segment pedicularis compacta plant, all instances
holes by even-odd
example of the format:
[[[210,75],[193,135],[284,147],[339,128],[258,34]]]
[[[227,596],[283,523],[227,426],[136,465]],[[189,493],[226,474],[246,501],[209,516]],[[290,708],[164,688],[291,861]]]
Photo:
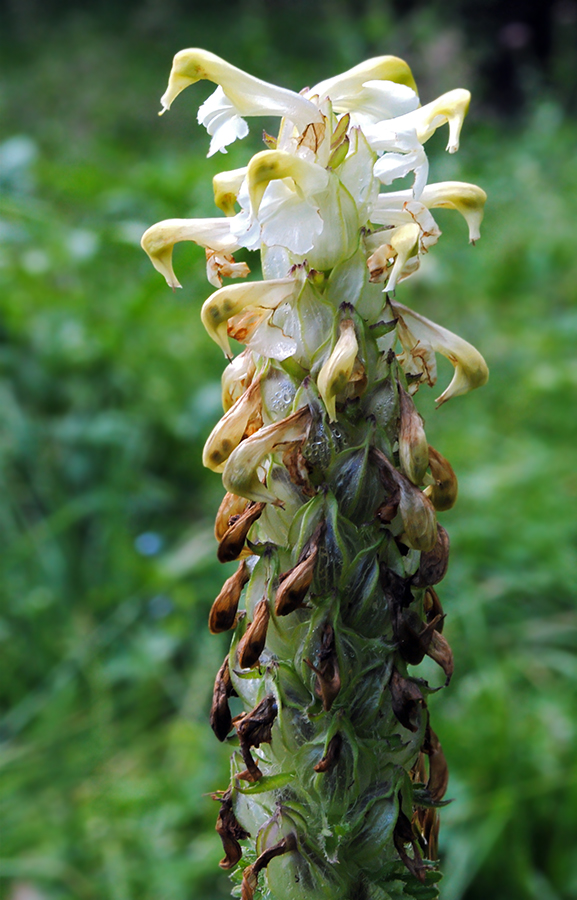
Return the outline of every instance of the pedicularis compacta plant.
[[[438,207],[456,209],[466,220],[471,242],[478,237],[486,194],[474,185],[459,182],[429,183],[424,144],[439,126],[449,124],[448,152],[455,152],[471,95],[459,88],[421,107],[409,66],[395,56],[376,57],[298,94],[256,79],[208,52],[192,48],[176,54],[162,106],[165,111],[187,86],[205,78],[219,85],[197,114],[211,136],[209,156],[248,132],[245,116],[279,116],[279,136],[263,135],[267,149],[254,155],[246,167],[221,173],[214,178],[215,202],[225,215],[207,219],[168,219],[149,228],[141,244],[171,287],[179,286],[171,265],[174,243],[188,239],[206,249],[208,280],[216,289],[201,307],[202,323],[229,360],[222,379],[224,415],[207,440],[202,461],[221,476],[226,492],[215,521],[220,561],[240,561],[213,604],[208,623],[213,634],[232,629],[232,645],[216,677],[210,721],[217,738],[232,747],[230,786],[215,796],[221,802],[216,827],[225,848],[221,868],[233,870],[236,895],[291,900],[359,900],[435,896],[438,819],[448,781],[447,765],[427,708],[429,684],[409,671],[428,655],[451,677],[454,660],[443,631],[444,614],[435,588],[447,569],[449,540],[435,513],[454,504],[458,487],[451,465],[428,441],[413,398],[420,386],[436,383],[436,353],[446,356],[456,370],[438,405],[485,383],[489,374],[483,358],[469,343],[396,300],[396,285],[412,274],[441,233],[430,211]],[[250,269],[231,255],[240,248],[261,251],[262,279],[222,286],[222,279],[246,278]],[[413,172],[412,190],[381,190]],[[239,697],[244,711],[232,717],[229,698]],[[233,359],[228,337],[246,345]]]

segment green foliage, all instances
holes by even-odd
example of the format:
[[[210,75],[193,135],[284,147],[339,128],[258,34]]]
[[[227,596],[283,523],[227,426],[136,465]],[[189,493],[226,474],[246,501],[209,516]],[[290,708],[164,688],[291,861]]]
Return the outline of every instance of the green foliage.
[[[176,250],[183,296],[171,295],[136,244],[146,226],[166,216],[211,214],[211,195],[204,141],[192,144],[184,116],[155,119],[169,58],[120,39],[69,31],[9,64],[0,81],[3,134],[0,145],[0,419],[2,569],[0,772],[0,896],[15,898],[16,884],[29,883],[52,900],[173,900],[228,896],[229,884],[216,865],[222,852],[213,829],[216,807],[204,794],[227,785],[226,757],[206,724],[209,695],[226,644],[206,634],[205,617],[224,575],[214,558],[210,524],[221,495],[220,479],[200,469],[201,445],[218,416],[221,355],[199,326],[199,305],[208,294],[201,251],[186,247]],[[492,368],[488,387],[434,411],[431,393],[426,427],[430,442],[450,458],[460,480],[460,501],[442,520],[452,539],[451,568],[440,589],[458,670],[432,711],[449,762],[453,803],[442,812],[443,898],[577,898],[573,837],[577,829],[576,733],[577,617],[574,604],[577,482],[574,465],[577,310],[575,123],[561,121],[556,105],[542,102],[521,134],[478,124],[473,106],[463,148],[456,158],[432,154],[434,180],[465,178],[484,187],[490,197],[480,246],[467,248],[465,226],[448,212],[437,215],[446,235],[413,284],[400,285],[398,298],[476,343]],[[361,57],[349,44],[341,53],[345,64]]]

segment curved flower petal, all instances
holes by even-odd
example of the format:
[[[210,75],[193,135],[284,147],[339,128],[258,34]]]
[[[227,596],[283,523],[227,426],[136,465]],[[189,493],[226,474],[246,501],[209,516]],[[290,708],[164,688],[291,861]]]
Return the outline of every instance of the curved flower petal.
[[[458,151],[460,131],[470,103],[470,92],[463,89],[456,89],[442,95],[430,103],[404,115],[367,127],[365,132],[371,146],[376,150],[389,150],[407,152],[415,150],[415,141],[424,144],[440,126],[449,123],[449,139],[446,150],[451,153]]]
[[[297,343],[294,338],[285,334],[283,330],[271,321],[274,310],[250,306],[229,320],[227,330],[229,336],[238,341],[245,344],[247,348],[265,358],[282,361],[294,355],[297,349]]]
[[[333,109],[337,112],[345,112],[355,110],[365,112],[379,119],[408,112],[418,106],[417,87],[410,68],[404,60],[394,56],[380,56],[365,61],[343,73],[320,82],[306,93],[310,97],[317,95],[321,101],[326,97],[331,98]],[[384,91],[374,87],[385,81]],[[401,90],[395,90],[400,86]]]
[[[313,198],[317,194],[325,190],[328,184],[329,176],[328,172],[320,166],[282,150],[265,150],[254,155],[247,168],[247,182],[252,214],[257,215],[266,189],[271,181],[281,179],[290,178],[293,182],[297,191],[302,198]]]
[[[421,144],[416,142],[416,148],[405,153],[387,152],[375,163],[374,174],[383,184],[388,185],[398,178],[406,177],[413,170],[415,174],[415,181],[410,195],[419,199],[426,184],[429,168],[428,158]]]
[[[341,182],[348,191],[357,206],[359,219],[359,223],[363,224],[371,217],[371,213],[378,194],[378,183],[373,171],[376,155],[369,145],[360,127],[353,127],[350,131],[350,150],[347,157],[339,168],[338,175]]]
[[[280,506],[280,502],[261,481],[258,476],[258,471],[267,456],[283,445],[303,440],[307,437],[310,424],[310,412],[308,407],[303,407],[289,417],[262,428],[252,436],[242,441],[229,457],[223,472],[223,485],[228,492],[256,501],[269,502]]]
[[[222,396],[223,409],[225,414],[244,392],[251,382],[254,376],[256,368],[252,352],[246,349],[226,365],[221,378]]]
[[[409,224],[399,226],[381,233],[387,240],[367,260],[372,282],[385,280],[388,276],[386,290],[390,292],[394,291],[402,271],[409,259],[418,254],[419,247],[420,229],[418,224],[414,222]],[[388,265],[390,258],[395,258],[392,267]]]
[[[450,384],[436,401],[438,407],[451,398],[465,393],[487,383],[489,372],[485,361],[479,352],[469,343],[458,336],[399,303],[390,303],[395,315],[403,319],[415,337],[446,357],[455,368],[454,376]]]
[[[226,216],[233,216],[236,214],[235,205],[241,186],[246,176],[247,166],[233,170],[230,170],[219,173],[213,177],[213,188],[215,205],[224,212]]]
[[[486,192],[476,185],[460,182],[442,182],[426,186],[419,198],[420,202],[428,208],[448,208],[457,210],[466,220],[469,230],[469,240],[473,243],[480,238],[480,225],[483,219],[484,207],[487,197]],[[391,220],[387,216],[388,211],[402,210],[412,198],[412,191],[400,191],[396,192],[383,193],[378,196],[372,216],[372,222],[385,224]]]
[[[244,137],[249,130],[241,117],[246,116],[269,115],[286,117],[302,130],[311,122],[321,121],[321,114],[316,106],[299,94],[258,79],[230,64],[213,53],[197,48],[179,51],[174,58],[167,89],[161,99],[162,112],[168,110],[176,97],[188,86],[202,80],[209,80],[220,86],[199,110],[199,120],[213,137],[209,154],[222,150],[237,137]]]
[[[204,466],[215,472],[222,472],[227,459],[246,434],[250,420],[257,419],[257,426],[252,428],[253,432],[262,425],[262,417],[260,413],[261,400],[260,391],[260,379],[255,379],[248,388],[226,413],[213,429],[204,446],[202,460]]]
[[[141,240],[141,244],[154,266],[165,278],[171,288],[181,288],[172,266],[172,256],[174,245],[181,241],[191,241],[205,248],[218,252],[229,253],[239,248],[239,244],[231,232],[230,222],[226,219],[214,218],[212,219],[170,219],[159,222],[147,229]]]
[[[228,320],[250,306],[274,309],[293,294],[297,282],[292,278],[254,282],[227,286],[213,293],[205,302],[201,310],[201,319],[208,333],[216,343],[220,346],[227,357],[231,356],[227,333],[227,326]]]

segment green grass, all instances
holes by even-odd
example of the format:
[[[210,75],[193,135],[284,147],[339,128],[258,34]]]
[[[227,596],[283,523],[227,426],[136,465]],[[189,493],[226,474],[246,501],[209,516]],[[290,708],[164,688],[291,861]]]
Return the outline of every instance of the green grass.
[[[201,329],[198,312],[208,292],[201,250],[186,246],[174,255],[184,291],[171,295],[136,244],[145,226],[167,216],[212,215],[210,178],[220,167],[241,165],[248,147],[207,162],[205,137],[193,122],[195,107],[208,91],[191,89],[167,117],[155,117],[174,45],[86,31],[77,23],[18,54],[13,46],[0,82],[3,134],[0,144],[0,523],[2,538],[0,649],[0,896],[13,899],[24,882],[50,900],[179,900],[226,897],[230,886],[216,864],[221,855],[209,792],[227,785],[226,753],[214,740],[206,720],[212,682],[226,643],[206,634],[206,614],[225,574],[214,560],[211,525],[222,491],[219,479],[201,469],[201,447],[219,413],[220,352]],[[474,342],[488,359],[492,377],[486,388],[434,412],[432,396],[422,398],[430,441],[450,458],[460,478],[460,502],[442,518],[452,537],[452,565],[440,591],[458,667],[452,685],[434,701],[434,721],[450,763],[452,804],[443,812],[444,898],[577,898],[574,852],[577,829],[576,727],[577,685],[575,402],[577,379],[577,224],[576,123],[562,121],[555,104],[540,102],[523,130],[484,124],[470,116],[458,157],[444,156],[440,137],[432,142],[432,177],[476,181],[490,194],[482,241],[470,249],[463,222],[441,210],[437,218],[445,234],[413,283],[400,286],[397,297]],[[297,87],[306,59],[290,66],[282,67]],[[225,39],[214,38],[210,48],[226,53]],[[270,59],[264,55],[254,61],[262,76]],[[354,55],[353,42],[339,56]]]

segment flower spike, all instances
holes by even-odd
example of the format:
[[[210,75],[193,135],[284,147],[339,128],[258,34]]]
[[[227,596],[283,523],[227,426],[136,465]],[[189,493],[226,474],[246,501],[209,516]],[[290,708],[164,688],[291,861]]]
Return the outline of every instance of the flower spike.
[[[457,501],[457,479],[448,461],[428,444],[423,420],[413,400],[418,388],[436,384],[438,352],[450,359],[455,374],[437,404],[484,384],[489,373],[482,357],[467,341],[391,299],[442,235],[432,213],[437,208],[455,208],[466,220],[471,241],[477,240],[486,197],[482,189],[458,181],[427,185],[429,165],[424,145],[438,127],[448,123],[450,152],[456,151],[470,93],[456,89],[421,107],[410,67],[396,56],[375,57],[297,94],[252,77],[209,52],[190,48],[176,55],[162,104],[165,110],[186,86],[204,78],[218,85],[197,113],[211,136],[209,156],[248,133],[247,116],[281,116],[278,135],[264,135],[266,147],[240,168],[215,175],[212,185],[220,219],[164,221],[146,231],[142,247],[172,287],[179,286],[172,267],[173,244],[188,239],[205,248],[208,280],[217,288],[202,306],[201,321],[230,361],[221,380],[224,414],[206,441],[202,462],[221,476],[227,493],[215,517],[216,559],[239,565],[215,599],[208,619],[211,633],[233,630],[231,647],[215,681],[210,721],[217,738],[232,745],[231,785],[221,792],[217,831],[225,848],[221,868],[233,869],[240,899],[319,900],[364,896],[426,896],[436,900],[438,811],[447,785],[447,765],[429,718],[427,682],[406,672],[427,656],[441,666],[448,684],[454,659],[443,631],[444,610],[434,588],[448,570],[449,538],[436,516]],[[222,279],[248,276],[248,265],[232,256],[240,248],[261,253],[262,280],[221,286]],[[384,192],[380,187],[413,173],[413,190]],[[247,348],[232,361],[229,339]]]

